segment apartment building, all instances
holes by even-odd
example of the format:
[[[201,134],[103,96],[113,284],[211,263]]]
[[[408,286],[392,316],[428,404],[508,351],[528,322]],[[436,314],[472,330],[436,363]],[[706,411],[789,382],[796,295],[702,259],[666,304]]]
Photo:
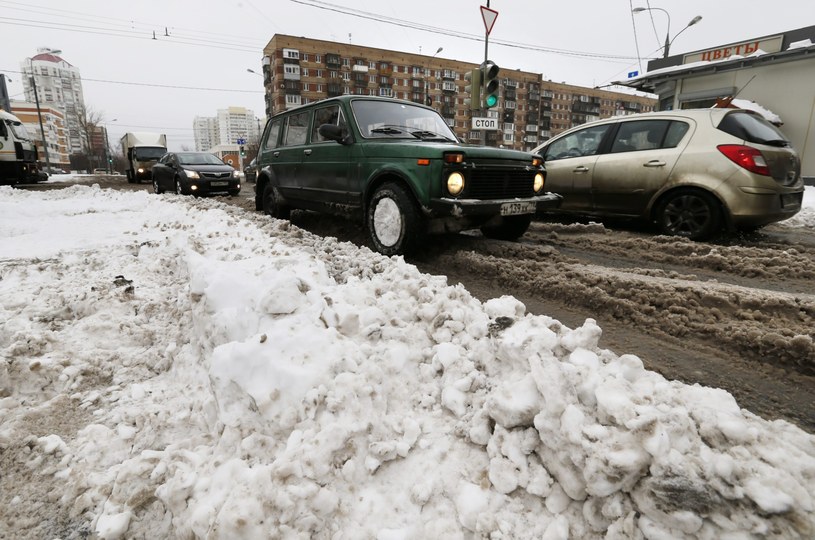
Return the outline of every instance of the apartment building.
[[[36,87],[37,97],[41,106],[60,110],[64,115],[68,148],[68,154],[83,153],[85,149],[85,134],[81,128],[80,115],[84,114],[85,106],[80,73],[78,69],[47,48],[41,48],[36,55],[21,62],[22,79],[26,101],[35,103],[34,88]]]
[[[43,131],[40,128],[39,117],[36,104],[24,101],[11,101],[11,113],[18,117],[25,127],[30,137],[36,143],[40,163],[46,165],[44,149],[47,145],[48,159],[52,167],[62,168],[68,170],[70,166],[67,137],[67,131],[63,112],[59,109],[48,106],[41,106],[40,111],[42,118]],[[45,132],[45,142],[41,135]]]
[[[257,144],[262,128],[261,120],[257,118],[252,110],[242,107],[229,107],[225,109],[218,109],[216,117],[204,117],[196,116],[193,123],[196,151],[208,151],[215,146],[224,145],[235,145],[239,139],[245,140],[248,145]]]
[[[619,92],[575,86],[543,80],[541,74],[515,70],[503,65],[499,74],[501,82],[500,98],[497,107],[475,114],[497,119],[499,127],[497,131],[472,129],[472,113],[465,101],[467,97],[465,74],[479,65],[457,60],[307,38],[275,34],[265,48],[262,66],[267,116],[297,106],[329,97],[345,94],[384,96],[428,104],[435,108],[460,137],[467,142],[525,150],[530,150],[542,142],[568,128],[594,120],[622,114],[655,110],[656,99]]]

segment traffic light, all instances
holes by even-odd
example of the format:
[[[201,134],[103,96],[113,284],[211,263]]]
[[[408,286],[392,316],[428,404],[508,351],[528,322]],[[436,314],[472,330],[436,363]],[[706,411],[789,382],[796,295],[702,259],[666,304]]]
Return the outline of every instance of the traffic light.
[[[470,96],[465,98],[465,105],[472,110],[481,108],[480,100],[481,90],[481,68],[477,68],[465,73],[465,92]]]
[[[481,65],[481,71],[483,79],[484,89],[484,107],[488,109],[497,106],[499,99],[499,82],[497,78],[500,70],[496,64],[488,60]]]
[[[242,144],[240,147],[240,154],[243,158],[246,154],[245,153],[245,148]]]

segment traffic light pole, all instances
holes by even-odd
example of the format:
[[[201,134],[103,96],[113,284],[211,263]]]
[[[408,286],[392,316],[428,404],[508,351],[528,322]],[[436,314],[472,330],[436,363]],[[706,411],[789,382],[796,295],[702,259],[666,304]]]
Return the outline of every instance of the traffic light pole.
[[[483,101],[485,98],[485,88],[486,80],[485,82],[486,77],[482,75],[480,82],[481,88],[479,93],[481,97],[481,101],[478,105],[482,105]],[[484,64],[485,67],[488,60],[488,54],[489,32],[485,28],[485,41]],[[481,136],[484,146],[487,146],[487,142],[486,138],[487,130],[481,130]],[[479,106],[479,115],[486,115],[489,109],[485,107],[483,109]],[[490,8],[490,0],[487,0],[486,8]]]

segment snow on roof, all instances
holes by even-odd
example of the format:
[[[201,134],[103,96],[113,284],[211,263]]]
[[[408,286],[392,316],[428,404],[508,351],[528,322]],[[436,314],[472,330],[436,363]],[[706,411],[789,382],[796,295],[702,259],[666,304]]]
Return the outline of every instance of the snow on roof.
[[[743,99],[733,99],[731,103],[734,106],[741,109],[750,110],[757,112],[763,116],[768,122],[778,125],[784,124],[783,123],[779,116],[755,102]]]

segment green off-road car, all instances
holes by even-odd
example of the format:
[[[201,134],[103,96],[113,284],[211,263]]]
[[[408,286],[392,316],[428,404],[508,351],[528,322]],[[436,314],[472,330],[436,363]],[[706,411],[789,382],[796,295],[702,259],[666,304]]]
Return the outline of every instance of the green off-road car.
[[[537,211],[558,207],[562,197],[544,191],[545,171],[540,157],[520,151],[462,144],[435,109],[404,101],[377,97],[343,96],[324,100],[277,114],[268,121],[263,134],[257,159],[256,207],[277,218],[288,219],[291,208],[336,213],[350,213],[363,216],[374,248],[385,255],[408,254],[420,247],[424,235],[480,228],[486,237],[513,240],[523,235]]]

